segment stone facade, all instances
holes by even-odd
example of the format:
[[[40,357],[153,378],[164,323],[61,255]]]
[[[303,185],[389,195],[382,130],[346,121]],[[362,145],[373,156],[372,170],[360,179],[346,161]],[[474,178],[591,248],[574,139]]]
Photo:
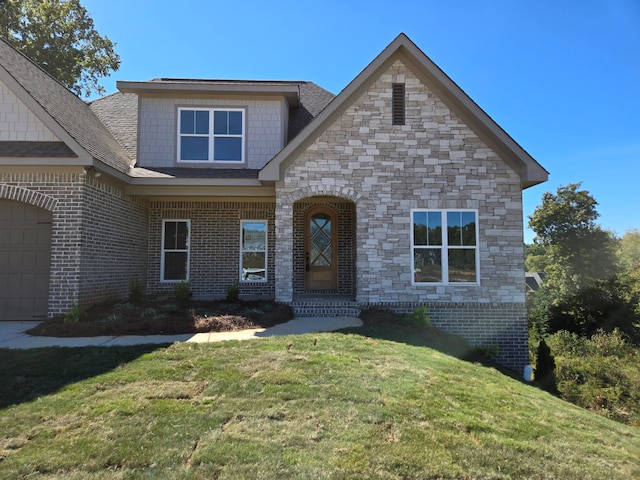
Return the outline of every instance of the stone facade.
[[[194,297],[201,298],[225,298],[228,286],[240,281],[240,245],[242,220],[267,220],[267,282],[240,282],[240,294],[249,297],[274,297],[275,285],[275,203],[266,201],[226,201],[222,200],[178,201],[168,199],[150,202],[149,268],[147,279],[147,288],[149,293],[172,293],[174,283],[161,281],[162,220],[190,220],[190,270],[189,279]]]
[[[147,216],[145,205],[126,199],[119,188],[86,176],[78,167],[43,173],[30,170],[8,173],[0,172],[0,199],[15,200],[39,207],[52,212],[51,262],[48,315],[52,316],[67,312],[74,304],[84,307],[112,298],[126,297],[129,291],[129,279],[134,278],[144,278],[146,274]]]
[[[402,309],[409,305],[433,304],[456,307],[449,310],[466,318],[457,326],[445,307],[439,307],[434,314],[437,323],[464,335],[476,344],[497,343],[506,348],[515,337],[517,346],[526,342],[524,251],[520,178],[450,109],[400,61],[396,61],[387,71],[373,81],[362,95],[347,107],[332,125],[324,131],[289,165],[277,187],[277,268],[276,299],[291,302],[294,289],[292,282],[299,260],[292,253],[291,233],[294,229],[294,202],[301,199],[329,194],[355,203],[356,299],[360,305],[386,305],[393,309]],[[435,209],[473,209],[478,212],[480,285],[412,285],[411,258],[411,208]],[[392,87],[393,83],[405,83],[405,125],[392,125]],[[504,353],[506,363],[517,367],[525,361],[526,347],[516,354]],[[513,323],[506,331],[500,329],[508,322]]]

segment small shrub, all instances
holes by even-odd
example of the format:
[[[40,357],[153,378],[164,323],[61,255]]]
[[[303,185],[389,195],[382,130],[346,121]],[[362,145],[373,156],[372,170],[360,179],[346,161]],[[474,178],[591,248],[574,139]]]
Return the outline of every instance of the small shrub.
[[[405,316],[404,318],[407,324],[411,326],[422,327],[431,327],[431,320],[428,311],[427,307],[423,306],[415,309],[412,313]]]
[[[80,321],[82,315],[80,310],[76,304],[73,304],[71,308],[64,315],[64,322],[67,323],[76,323]]]
[[[535,373],[535,379],[540,386],[540,387],[549,392],[554,394],[558,393],[555,371],[556,366],[555,361],[550,349],[544,340],[541,340],[538,346]]]
[[[158,312],[155,308],[151,307],[147,307],[142,313],[142,317],[148,317],[155,318],[158,316]]]
[[[483,345],[476,348],[476,350],[480,356],[487,359],[491,359],[499,355],[499,345],[495,344],[488,345]]]
[[[113,305],[113,309],[115,313],[120,313],[132,310],[136,307],[133,304],[129,303],[118,303]]]
[[[129,283],[130,288],[129,291],[129,302],[136,303],[141,302],[144,298],[144,287],[142,283],[139,279],[131,279]]]
[[[115,312],[111,314],[104,318],[104,322],[109,323],[116,323],[120,321],[121,320],[121,316],[119,313],[115,313]]]
[[[227,286],[227,292],[226,301],[229,303],[237,303],[239,300],[239,284],[240,283],[236,282],[232,284]]]
[[[174,284],[173,291],[174,289],[174,297],[177,302],[184,302],[188,301],[191,297],[191,282],[181,282]]]

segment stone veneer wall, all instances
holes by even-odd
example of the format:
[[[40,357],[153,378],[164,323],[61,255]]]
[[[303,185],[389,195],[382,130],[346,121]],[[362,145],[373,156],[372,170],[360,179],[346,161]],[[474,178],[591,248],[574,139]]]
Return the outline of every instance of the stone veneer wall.
[[[518,368],[526,352],[526,323],[523,224],[520,179],[474,132],[401,62],[397,61],[368,87],[305,151],[288,166],[276,190],[278,239],[285,239],[278,247],[276,298],[290,302],[294,264],[287,235],[293,228],[293,205],[298,199],[316,195],[332,195],[353,201],[356,207],[356,241],[357,259],[356,300],[362,306],[383,304],[391,306],[434,304],[443,306],[432,316],[448,330],[462,333],[473,342],[499,343],[502,347],[505,363]],[[445,209],[475,209],[478,213],[480,276],[480,285],[412,285],[411,260],[411,208]],[[392,125],[392,83],[405,83],[405,125]],[[484,332],[499,332],[504,328],[501,338],[498,333],[487,336]],[[509,354],[510,344],[517,353]]]
[[[75,304],[84,307],[117,296],[127,296],[129,289],[129,279],[133,276],[145,277],[146,262],[140,260],[146,246],[146,207],[135,202],[126,200],[119,189],[67,169],[61,169],[60,172],[43,173],[30,171],[14,172],[0,172],[0,198],[18,201],[34,205],[52,212],[52,231],[51,262],[48,315],[52,316],[66,312]]]
[[[150,293],[173,293],[173,283],[160,281],[162,234],[162,221],[171,219],[182,220],[190,220],[191,229],[190,250],[190,279],[193,295],[197,298],[222,298],[226,296],[228,286],[240,280],[240,220],[267,220],[267,283],[240,282],[240,292],[241,296],[274,297],[275,248],[275,206],[273,202],[250,201],[175,201],[167,199],[150,202],[149,262],[147,284]]]

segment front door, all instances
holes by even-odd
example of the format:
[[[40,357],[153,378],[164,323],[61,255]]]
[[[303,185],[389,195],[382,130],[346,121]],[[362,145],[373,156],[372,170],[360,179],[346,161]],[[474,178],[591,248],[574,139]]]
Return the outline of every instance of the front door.
[[[306,265],[305,286],[307,290],[337,290],[337,213],[329,207],[314,207],[309,210],[306,215]]]

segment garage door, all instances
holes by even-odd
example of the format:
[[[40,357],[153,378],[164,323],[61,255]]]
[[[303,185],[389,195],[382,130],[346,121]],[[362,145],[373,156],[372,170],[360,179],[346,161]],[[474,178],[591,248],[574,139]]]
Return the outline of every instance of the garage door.
[[[40,208],[13,201],[0,200],[0,320],[31,320],[45,318],[47,314],[51,249],[51,213]]]

